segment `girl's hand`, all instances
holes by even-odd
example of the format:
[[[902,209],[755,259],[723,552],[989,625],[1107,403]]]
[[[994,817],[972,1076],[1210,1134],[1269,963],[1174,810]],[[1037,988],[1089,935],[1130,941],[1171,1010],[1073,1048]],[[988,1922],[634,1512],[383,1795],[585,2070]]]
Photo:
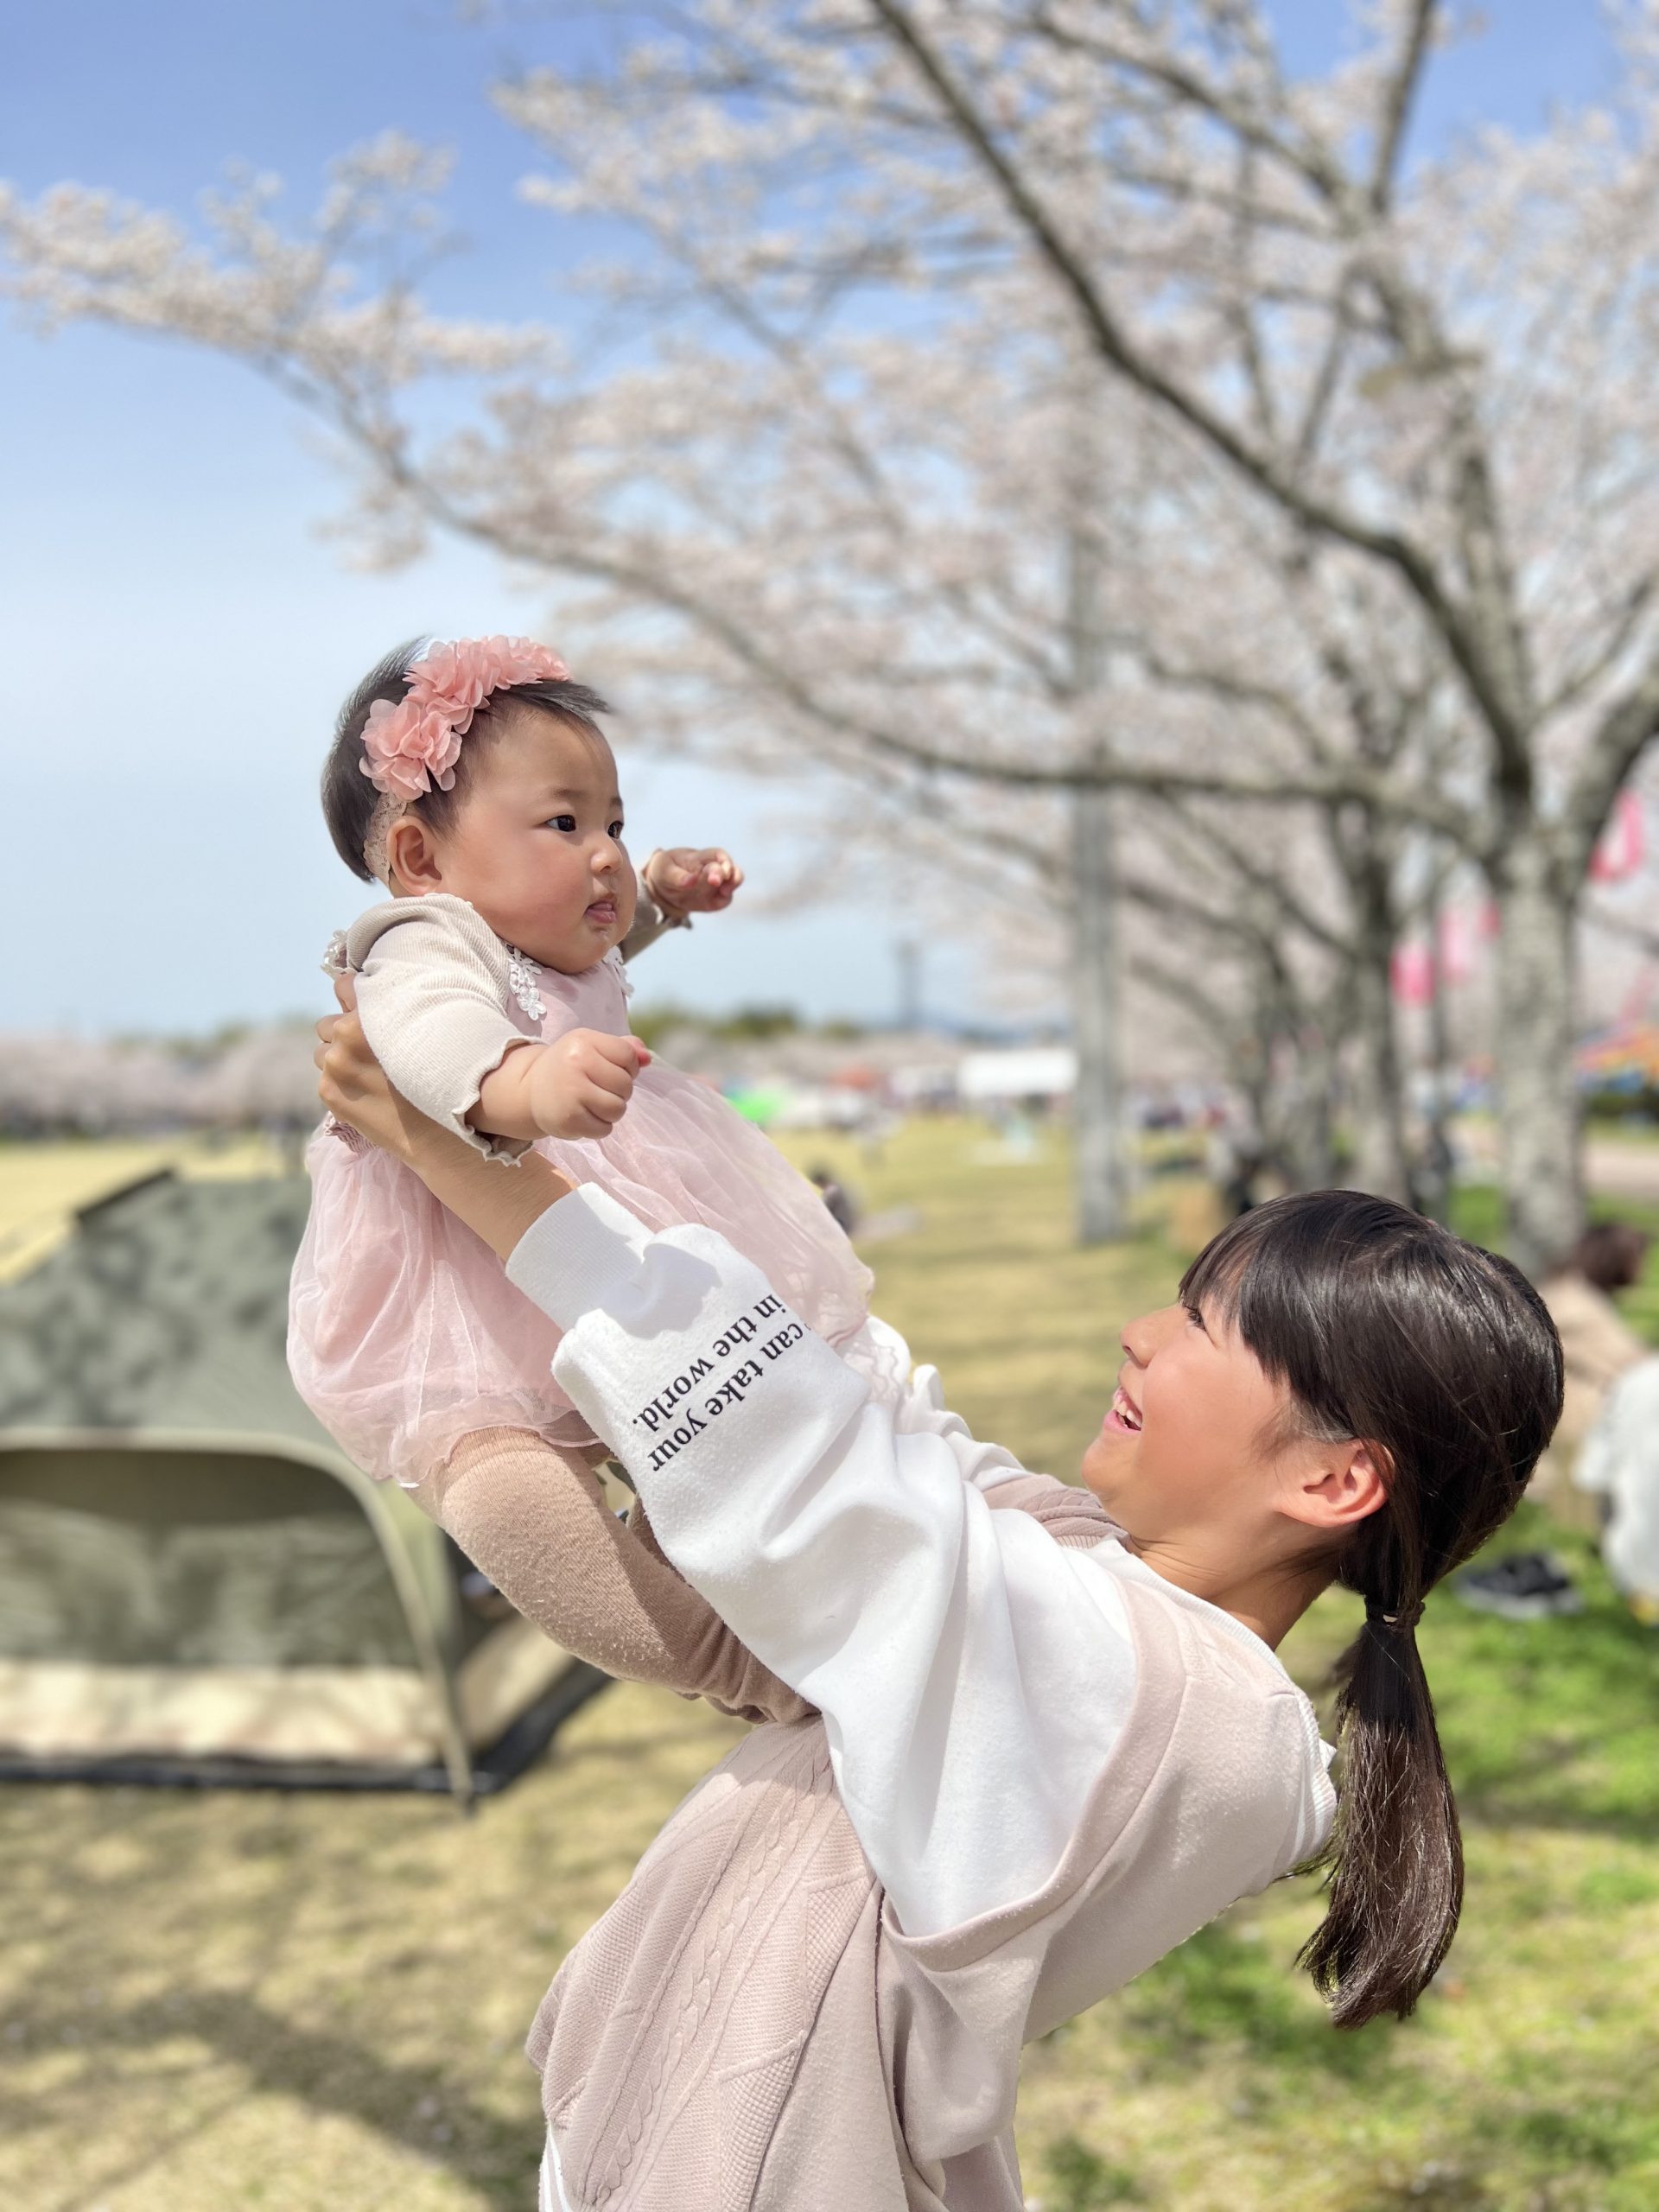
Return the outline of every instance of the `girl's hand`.
[[[334,990],[342,1012],[316,1023],[319,1044],[313,1058],[320,1072],[319,1096],[334,1117],[359,1132],[369,1142],[411,1164],[423,1143],[444,1134],[391,1088],[366,1041],[356,1011],[354,979],[348,974],[334,978]]]
[[[647,892],[672,920],[694,912],[714,912],[726,910],[744,879],[742,871],[724,849],[678,848],[652,853],[641,873]]]
[[[575,1186],[545,1160],[529,1153],[510,1175],[475,1152],[462,1138],[425,1117],[391,1087],[367,1044],[355,1011],[354,983],[349,976],[341,976],[334,986],[343,1011],[316,1024],[320,1043],[314,1057],[320,1071],[319,1093],[328,1109],[372,1143],[391,1154],[417,1174],[437,1200],[475,1231],[505,1262],[532,1223]]]

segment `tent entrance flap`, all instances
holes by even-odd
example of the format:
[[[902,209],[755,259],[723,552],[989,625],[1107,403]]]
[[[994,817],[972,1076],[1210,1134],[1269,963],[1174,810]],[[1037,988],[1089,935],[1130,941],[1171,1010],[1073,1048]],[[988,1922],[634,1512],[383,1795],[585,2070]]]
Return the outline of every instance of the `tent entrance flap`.
[[[108,1666],[410,1668],[416,1662],[409,1625],[375,1531],[351,1493],[319,1467],[257,1452],[206,1449],[168,1452],[113,1444],[8,1452],[0,1461],[0,1658],[16,1661],[79,1660]]]
[[[461,1766],[467,1796],[495,1789],[540,1752],[561,1719],[607,1682],[517,1616],[486,1623],[468,1613],[458,1597],[459,1554],[401,1493],[378,1490],[354,1471],[207,1440],[0,1437],[0,1777],[454,1788]]]

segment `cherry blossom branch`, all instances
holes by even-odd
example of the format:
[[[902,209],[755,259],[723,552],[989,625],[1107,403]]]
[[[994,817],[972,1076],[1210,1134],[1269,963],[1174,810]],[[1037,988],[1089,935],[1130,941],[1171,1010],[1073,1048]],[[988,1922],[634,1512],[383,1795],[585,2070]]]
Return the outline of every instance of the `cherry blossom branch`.
[[[1374,213],[1380,218],[1388,215],[1393,198],[1397,168],[1407,125],[1420,86],[1440,8],[1439,0],[1414,0],[1400,60],[1386,83],[1375,162],[1367,195]]]
[[[1396,531],[1368,524],[1351,511],[1316,493],[1274,454],[1252,446],[1215,408],[1157,365],[1131,338],[1030,182],[1003,151],[991,127],[908,7],[899,0],[869,0],[873,10],[910,55],[969,148],[999,188],[1007,207],[1065,286],[1100,353],[1111,365],[1191,428],[1212,450],[1279,505],[1309,526],[1392,567],[1402,576],[1439,630],[1511,768],[1524,757],[1524,742],[1504,686],[1490,663],[1481,631],[1452,598],[1433,562],[1422,548]],[[1280,150],[1269,135],[1224,103],[1216,111],[1273,150]]]

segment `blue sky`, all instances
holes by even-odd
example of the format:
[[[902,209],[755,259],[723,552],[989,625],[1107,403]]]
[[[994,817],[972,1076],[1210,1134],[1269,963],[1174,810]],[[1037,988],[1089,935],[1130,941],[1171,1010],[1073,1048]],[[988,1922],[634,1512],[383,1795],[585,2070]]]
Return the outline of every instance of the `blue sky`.
[[[413,632],[559,629],[545,593],[514,591],[484,555],[451,546],[391,578],[351,574],[318,528],[340,505],[340,484],[311,428],[245,369],[181,347],[75,328],[46,343],[0,321],[0,634],[8,679],[9,849],[0,916],[15,953],[0,983],[0,1027],[192,1031],[306,1008],[318,997],[317,951],[364,895],[329,851],[315,803],[315,775],[337,700],[385,645]],[[451,207],[469,248],[442,270],[434,292],[442,307],[506,316],[556,315],[561,275],[587,242],[512,197],[530,151],[487,104],[491,79],[604,34],[534,16],[470,29],[441,0],[54,0],[0,16],[0,174],[28,193],[68,178],[185,215],[232,158],[281,173],[305,207],[330,156],[389,125],[454,145],[461,157]],[[806,912],[722,918],[653,952],[644,992],[717,1006],[791,1000],[813,1014],[886,1015],[896,995],[893,945],[912,926],[900,899],[837,904],[831,892]],[[1602,90],[1611,65],[1587,0],[1490,0],[1490,36],[1446,59],[1419,124],[1426,145],[1482,117],[1531,124],[1554,100]],[[731,844],[763,892],[787,887],[792,854],[773,828],[778,793],[632,750],[624,766],[636,851],[671,839]],[[1277,11],[1294,60],[1313,69],[1334,50],[1336,0],[1286,0]],[[928,998],[953,1015],[975,1013],[973,957],[947,946],[929,956]]]

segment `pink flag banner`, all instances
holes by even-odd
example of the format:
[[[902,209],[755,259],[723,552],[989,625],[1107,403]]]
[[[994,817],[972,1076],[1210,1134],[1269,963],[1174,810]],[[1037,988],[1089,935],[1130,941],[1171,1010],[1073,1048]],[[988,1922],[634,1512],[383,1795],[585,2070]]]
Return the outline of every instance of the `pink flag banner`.
[[[1421,1007],[1431,1002],[1434,989],[1434,957],[1427,944],[1413,943],[1398,946],[1393,956],[1391,964],[1392,989],[1398,1002],[1408,1007]]]
[[[1604,885],[1618,883],[1635,874],[1642,866],[1645,851],[1645,826],[1641,802],[1635,792],[1627,789],[1620,793],[1606,827],[1592,856],[1590,871],[1592,881]]]

